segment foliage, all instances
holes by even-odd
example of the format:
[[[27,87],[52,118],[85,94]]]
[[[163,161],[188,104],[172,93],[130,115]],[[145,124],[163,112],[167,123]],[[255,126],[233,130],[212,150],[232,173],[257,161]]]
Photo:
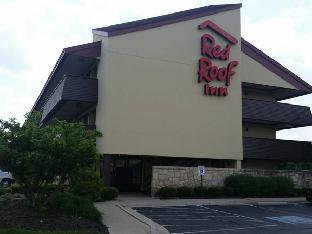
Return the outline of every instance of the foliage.
[[[295,194],[294,185],[293,181],[289,178],[285,177],[278,176],[280,177],[272,177],[272,178],[275,182],[277,186],[275,193],[278,196],[293,196]]]
[[[101,195],[101,199],[104,201],[113,200],[117,198],[119,193],[118,189],[114,187],[104,187],[103,189],[102,187]]]
[[[193,189],[191,187],[185,186],[181,186],[183,187],[178,187],[177,190],[177,196],[180,198],[186,198],[191,197],[193,193]]]
[[[158,190],[158,194],[161,199],[165,199],[177,197],[177,189],[173,187],[165,186],[167,187],[163,187]]]
[[[11,200],[20,199],[25,199],[25,198],[23,194],[16,193],[14,194],[10,193],[6,193],[0,196],[0,203],[2,202],[6,202]]]
[[[282,177],[259,177],[247,175],[231,175],[225,179],[224,186],[225,184],[224,192],[227,193],[231,190],[231,195],[243,197],[253,197],[257,196],[261,197],[290,196],[296,195],[293,182],[290,178]]]
[[[11,194],[22,193],[20,187],[16,185],[14,185],[10,187],[0,187],[0,196],[4,194],[8,194],[7,193]]]
[[[215,198],[219,197],[223,195],[223,187],[219,186],[212,186],[208,188],[207,192],[207,196],[210,198]]]
[[[303,197],[307,194],[305,194],[306,192],[306,188],[295,188],[294,191],[294,196],[299,197]]]
[[[199,197],[203,197],[207,195],[208,188],[200,186],[196,186],[195,188],[194,186],[193,193],[194,195]]]
[[[103,190],[103,183],[99,175],[99,174],[94,171],[90,170],[80,170],[70,175],[70,179],[69,181],[71,189],[71,191],[75,194],[89,199],[93,201],[96,201],[100,199],[102,190]]]
[[[229,187],[232,189],[233,195],[247,197],[257,196],[259,189],[259,184],[258,182],[253,176],[240,174],[242,175],[233,175],[229,176],[225,179],[224,184],[225,187]]]
[[[91,200],[81,197],[72,194],[67,192],[57,192],[50,196],[50,197],[47,202],[47,208],[51,211],[60,212],[66,215],[71,216],[78,217],[82,217],[99,222],[100,222],[101,216],[100,212],[95,208],[93,203]]]
[[[55,120],[48,125],[39,128],[41,117],[39,113],[27,114],[26,119],[22,126],[13,119],[8,121],[0,120],[0,169],[11,172],[18,183],[27,199],[34,205],[43,204],[47,199],[49,195],[46,190],[50,184],[54,184],[58,187],[62,186],[68,181],[69,177],[77,168],[84,169],[88,168],[95,164],[98,158],[96,150],[95,141],[96,137],[100,136],[100,132],[87,130],[81,125],[77,123],[69,123],[65,121]]]
[[[18,193],[22,193],[22,191],[19,185],[13,185],[9,188],[11,189],[11,193],[13,194]]]
[[[312,170],[312,162],[308,161],[299,162],[295,162],[289,161],[291,162],[285,162],[280,164],[278,167],[279,170]]]
[[[277,185],[275,180],[270,177],[257,177],[256,180],[258,180],[259,187],[258,196],[261,197],[274,197],[277,189]]]
[[[8,193],[11,194],[12,194],[12,189],[9,187],[5,188],[0,188],[0,196]]]

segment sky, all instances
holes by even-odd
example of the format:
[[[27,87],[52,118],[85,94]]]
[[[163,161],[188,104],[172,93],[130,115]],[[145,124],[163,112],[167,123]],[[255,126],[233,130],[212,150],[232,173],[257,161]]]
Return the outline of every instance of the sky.
[[[198,7],[216,4],[239,3],[243,4],[241,11],[241,22],[242,36],[260,49],[312,85],[312,55],[310,45],[312,41],[312,17],[308,16],[312,9],[312,0],[243,0],[239,1],[207,0],[160,0],[156,1],[146,0],[55,0],[51,1],[37,0],[0,0],[0,91],[1,95],[0,106],[0,119],[7,119],[13,117],[22,122],[26,112],[30,111],[34,103],[58,58],[63,48],[84,43],[92,42],[92,29],[105,26],[166,14]],[[281,139],[304,140],[312,141],[312,127],[306,127],[279,131],[276,136]],[[312,95],[287,100],[288,103],[312,107]]]

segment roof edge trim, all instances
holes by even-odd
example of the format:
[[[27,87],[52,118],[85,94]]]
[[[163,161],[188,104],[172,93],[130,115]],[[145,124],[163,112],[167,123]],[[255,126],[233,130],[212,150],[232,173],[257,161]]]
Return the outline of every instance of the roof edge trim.
[[[299,90],[300,90],[304,91],[308,93],[312,93],[312,86],[303,80],[288,69],[266,54],[247,41],[245,39],[241,38],[241,51],[248,56],[256,61],[262,65],[270,71],[274,73],[280,77],[284,80],[292,85]]]
[[[116,36],[134,32],[139,31],[150,29],[167,25],[180,22],[194,19],[219,13],[232,10],[238,9],[242,7],[242,4],[224,4],[222,5],[211,5],[203,7],[177,12],[169,14],[140,20],[119,24],[103,27],[93,29],[93,31],[99,31],[106,32],[108,37]]]

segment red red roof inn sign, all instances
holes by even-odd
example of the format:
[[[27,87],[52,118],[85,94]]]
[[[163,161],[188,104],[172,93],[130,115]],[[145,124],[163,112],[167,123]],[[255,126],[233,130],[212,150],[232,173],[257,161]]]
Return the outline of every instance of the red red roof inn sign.
[[[231,50],[232,45],[236,45],[238,41],[232,36],[210,20],[207,20],[199,25],[197,29],[201,30],[209,28],[216,33],[227,40],[229,43],[224,47],[218,44],[215,39],[212,35],[204,33],[201,37],[201,53],[202,57],[199,59],[198,82],[200,83],[204,82],[204,95],[221,96],[228,96],[228,87],[231,83],[231,78],[235,73],[234,68],[240,63],[235,60],[227,62],[226,66],[222,67],[218,67],[211,62],[214,60],[228,61],[230,56]],[[222,86],[216,87],[210,85],[210,82],[214,80],[219,81],[224,84]]]

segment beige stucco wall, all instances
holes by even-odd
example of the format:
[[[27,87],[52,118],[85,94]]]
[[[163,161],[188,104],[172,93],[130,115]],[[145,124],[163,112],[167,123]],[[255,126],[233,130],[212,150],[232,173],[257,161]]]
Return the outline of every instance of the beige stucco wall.
[[[243,53],[241,55],[241,67],[242,81],[252,83],[266,85],[280,87],[293,89],[297,89],[296,88],[275,74],[270,71],[262,65],[248,56]]]
[[[94,40],[101,38],[103,42],[102,55],[98,71],[99,87],[99,95],[96,120],[97,129],[103,133],[103,137],[96,142],[100,153],[111,154],[146,155],[197,157],[223,159],[243,159],[242,146],[241,77],[241,65],[235,68],[236,73],[229,88],[229,95],[225,97],[213,97],[203,95],[203,83],[197,84],[198,60],[200,56],[200,38],[204,31],[198,31],[197,26],[205,20],[210,19],[238,39],[240,39],[240,11],[234,10],[215,15],[168,25],[148,30],[107,38],[95,35]],[[240,41],[232,48],[230,60],[240,60]],[[224,45],[225,41],[209,30],[219,42]],[[222,66],[226,66],[227,62],[222,62]],[[220,82],[213,84],[221,86]],[[214,59],[212,63],[217,63]]]
[[[250,137],[265,138],[276,139],[276,132],[273,128],[268,125],[257,124],[247,123],[243,123],[243,137]]]

